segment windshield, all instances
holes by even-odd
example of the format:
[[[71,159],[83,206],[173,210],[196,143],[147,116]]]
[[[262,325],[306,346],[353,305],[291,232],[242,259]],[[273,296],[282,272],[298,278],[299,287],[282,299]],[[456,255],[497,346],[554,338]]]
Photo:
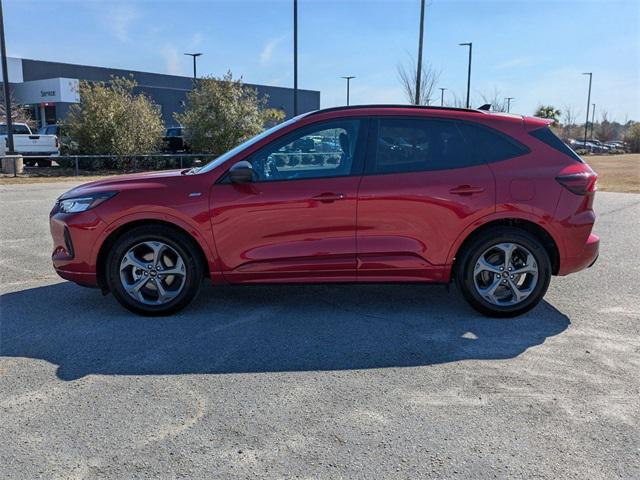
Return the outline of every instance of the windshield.
[[[26,125],[17,124],[14,124],[13,123],[12,128],[14,134],[20,134],[27,135],[32,134]],[[6,135],[7,133],[7,128],[6,124],[2,124],[1,126],[0,124],[0,135]]]
[[[209,172],[228,160],[261,140],[298,120],[303,116],[299,116],[290,119],[271,128],[266,130],[244,142],[208,163],[194,172],[199,174]]]

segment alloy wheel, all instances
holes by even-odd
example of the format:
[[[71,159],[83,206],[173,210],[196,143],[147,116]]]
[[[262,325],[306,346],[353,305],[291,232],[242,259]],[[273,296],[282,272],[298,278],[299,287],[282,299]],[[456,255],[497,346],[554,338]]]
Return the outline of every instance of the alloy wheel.
[[[482,298],[493,305],[502,306],[512,306],[520,303],[527,299],[534,290],[538,282],[538,266],[534,255],[525,247],[516,243],[499,243],[485,250],[479,257],[474,267],[473,278],[476,290]]]
[[[137,244],[129,249],[122,258],[120,265],[120,281],[125,291],[135,300],[147,305],[163,305],[168,303],[178,296],[185,286],[187,273],[184,260],[176,250],[165,243],[158,241],[146,241]]]

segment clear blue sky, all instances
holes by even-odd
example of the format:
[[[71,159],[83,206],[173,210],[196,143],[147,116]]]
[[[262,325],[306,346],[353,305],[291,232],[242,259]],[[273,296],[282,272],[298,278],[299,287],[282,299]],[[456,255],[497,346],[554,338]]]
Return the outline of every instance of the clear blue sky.
[[[457,43],[472,41],[474,45],[472,96],[474,106],[482,102],[480,93],[515,97],[511,111],[530,114],[541,103],[572,107],[582,117],[586,108],[587,79],[580,72],[594,72],[592,102],[597,104],[597,113],[607,110],[610,118],[640,120],[640,0],[549,1],[474,1],[432,0],[427,3],[424,59],[442,74],[438,84],[461,97],[465,93],[467,51]],[[179,1],[114,1],[4,0],[8,51],[11,56],[177,74],[191,75],[191,62],[182,52],[201,51],[199,73],[219,76],[229,69],[249,82],[283,86],[292,85],[292,4],[291,0]],[[343,75],[356,75],[351,92],[352,103],[405,102],[397,77],[397,64],[416,54],[420,0],[299,0],[299,87],[320,90],[323,108],[344,103],[345,92]]]

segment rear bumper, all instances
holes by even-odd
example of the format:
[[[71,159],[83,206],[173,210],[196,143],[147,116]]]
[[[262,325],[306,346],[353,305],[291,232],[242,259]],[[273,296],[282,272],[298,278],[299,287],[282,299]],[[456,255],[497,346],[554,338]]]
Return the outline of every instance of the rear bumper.
[[[561,260],[560,267],[558,275],[566,275],[572,273],[591,267],[597,259],[599,254],[599,245],[600,241],[598,235],[590,234],[580,254],[572,257],[567,257]]]

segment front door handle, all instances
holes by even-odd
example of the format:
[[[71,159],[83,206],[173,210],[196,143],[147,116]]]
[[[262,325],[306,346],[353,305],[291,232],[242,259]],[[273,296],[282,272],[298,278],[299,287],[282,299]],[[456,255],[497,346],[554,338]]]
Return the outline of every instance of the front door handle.
[[[312,200],[321,201],[319,202],[325,203],[329,203],[333,202],[337,200],[342,200],[346,198],[346,195],[341,193],[334,193],[326,192],[312,197]]]
[[[484,192],[485,190],[483,187],[467,185],[460,185],[449,190],[450,194],[463,195],[470,195]]]

